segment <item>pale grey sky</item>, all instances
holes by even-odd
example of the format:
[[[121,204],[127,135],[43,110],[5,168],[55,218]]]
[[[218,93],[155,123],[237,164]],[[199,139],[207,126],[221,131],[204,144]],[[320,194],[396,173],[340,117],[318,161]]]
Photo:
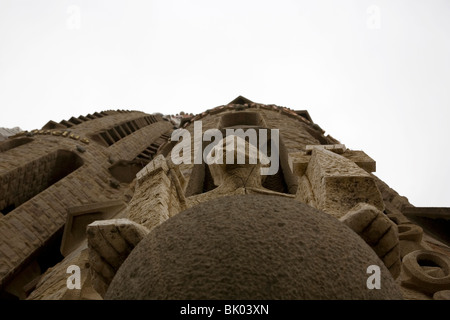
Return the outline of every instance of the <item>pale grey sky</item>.
[[[176,113],[183,111],[196,113],[227,103],[240,94],[259,103],[272,103],[295,109],[307,109],[313,118],[326,132],[344,143],[348,148],[363,150],[377,161],[377,175],[416,206],[450,206],[450,154],[447,143],[450,133],[448,119],[450,112],[450,0],[380,0],[262,1],[234,0],[220,1],[62,0],[0,0],[0,127],[19,127],[28,130],[42,127],[48,120],[56,121],[107,109],[129,109],[149,112]]]

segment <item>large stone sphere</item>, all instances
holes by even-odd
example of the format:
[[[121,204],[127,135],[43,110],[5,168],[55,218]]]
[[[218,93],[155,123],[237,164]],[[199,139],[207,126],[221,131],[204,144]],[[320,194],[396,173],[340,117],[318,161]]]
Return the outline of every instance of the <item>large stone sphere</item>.
[[[244,300],[269,299],[403,299],[400,291],[390,273],[374,252],[356,233],[332,216],[294,200],[285,197],[261,195],[241,195],[224,197],[205,202],[178,214],[155,228],[138,244],[119,269],[105,295],[105,299],[240,299]],[[372,264],[380,267],[380,289],[369,289],[366,282],[373,274],[367,271]]]

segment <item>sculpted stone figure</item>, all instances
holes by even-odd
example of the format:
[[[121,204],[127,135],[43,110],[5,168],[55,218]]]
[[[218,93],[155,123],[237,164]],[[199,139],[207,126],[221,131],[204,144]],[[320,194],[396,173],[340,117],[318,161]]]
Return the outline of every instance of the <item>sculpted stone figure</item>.
[[[134,199],[129,203],[127,215],[129,219],[149,230],[160,224],[183,210],[220,197],[242,194],[255,194],[274,195],[286,198],[299,199],[298,195],[276,192],[262,187],[265,176],[261,175],[260,167],[269,165],[263,154],[258,154],[255,146],[244,141],[245,148],[232,148],[234,159],[245,159],[244,163],[209,163],[209,169],[217,187],[210,191],[184,198],[183,187],[185,183],[178,167],[162,156],[157,157],[144,172],[138,175],[138,181]],[[396,225],[378,208],[371,204],[362,202],[358,203],[345,214],[338,215],[325,209],[324,211],[337,218],[360,236],[377,254],[395,278],[399,275],[401,266],[398,243],[398,234]],[[117,260],[116,272],[130,250],[110,250],[103,242],[102,246],[96,245],[94,241],[95,237],[92,233],[99,229],[90,227],[90,249],[96,252],[90,255],[97,258],[92,263],[96,266],[96,270],[103,270],[100,261]],[[99,277],[100,271],[95,271],[94,278],[99,284],[96,288],[104,295],[114,274]],[[211,160],[215,152],[223,152],[223,160],[230,149],[230,140],[223,139],[220,143],[222,147],[211,151],[206,160]],[[259,155],[256,163],[252,164],[251,157],[254,153]],[[141,200],[151,194],[158,195],[145,201]],[[117,258],[111,257],[111,252],[116,252]],[[102,223],[104,229],[107,222]],[[236,142],[241,138],[236,136]],[[366,201],[377,204],[376,201]],[[101,282],[97,279],[106,279]],[[113,224],[118,223],[112,219]],[[346,196],[351,198],[352,194]],[[99,259],[103,255],[107,256]]]
[[[239,194],[259,194],[274,195],[291,198],[296,197],[293,195],[277,192],[264,188],[262,184],[265,176],[261,175],[261,166],[268,166],[268,158],[262,153],[258,153],[256,147],[246,141],[242,141],[246,148],[233,148],[234,159],[245,158],[244,164],[234,163],[230,164],[224,163],[211,163],[209,167],[215,183],[218,187],[208,192],[193,196],[186,199],[188,207],[216,198],[228,195]],[[230,150],[230,140],[222,139],[222,147],[219,152],[223,152],[223,160],[227,155],[227,150]],[[255,164],[251,164],[251,159],[253,154],[258,154],[258,158]],[[243,138],[236,136],[236,143]],[[211,152],[206,159],[209,160],[211,156]]]
[[[361,150],[351,150],[323,131],[310,117],[307,111],[254,103],[239,96],[229,104],[210,109],[178,124],[178,130],[161,118],[122,110],[98,113],[57,123],[51,121],[40,130],[27,133],[26,144],[14,143],[25,138],[17,137],[8,142],[0,152],[5,159],[3,175],[8,198],[3,199],[3,244],[0,251],[0,281],[7,294],[30,299],[195,299],[352,299],[356,298],[371,299],[450,299],[450,252],[447,245],[435,238],[441,229],[430,225],[450,210],[414,207],[375,175],[376,162]],[[44,172],[45,182],[49,173],[64,177],[52,186],[16,198],[15,188],[8,187],[8,182],[28,185],[35,169]],[[429,223],[415,223],[414,216],[432,219]],[[68,285],[72,278],[82,290],[74,290]],[[64,232],[61,242],[56,235],[64,224]],[[54,264],[60,257],[57,246],[60,241],[63,260]],[[70,149],[74,159],[66,161],[66,151]],[[370,288],[369,278],[382,285]],[[44,170],[48,165],[59,170]],[[60,127],[71,128],[62,133]],[[48,262],[51,267],[43,271]]]
[[[341,221],[362,237],[367,244],[374,250],[395,278],[399,276],[401,269],[401,264],[399,250],[399,242],[397,226],[381,211],[372,204],[361,202],[352,207],[345,215],[340,215],[339,220]],[[250,156],[254,150],[250,150],[255,146],[245,142],[245,164],[211,164],[210,168],[215,181],[221,181],[220,185],[214,190],[191,197],[187,199],[188,207],[219,197],[235,194],[271,194],[290,198],[294,198],[295,196],[266,189],[261,185],[265,177],[261,175],[259,170],[263,163],[267,163],[266,159],[258,159],[257,164],[249,164]],[[369,184],[372,180],[367,178],[365,172],[349,161],[339,159],[339,155],[330,153],[325,155],[333,159],[336,157],[340,160],[336,162],[336,167],[333,171],[349,171],[348,166],[356,173],[360,174],[365,180],[365,184]],[[347,193],[347,198],[357,198],[359,190],[354,190],[355,194]],[[367,202],[378,204],[383,201],[377,199],[372,200],[368,198]],[[227,145],[224,139],[222,151],[225,157]],[[235,148],[234,153],[234,160],[242,150]],[[340,180],[348,181],[345,176]],[[338,217],[335,213],[329,212],[332,215]],[[259,157],[265,157],[261,153]],[[329,161],[326,163],[333,163],[333,161]]]

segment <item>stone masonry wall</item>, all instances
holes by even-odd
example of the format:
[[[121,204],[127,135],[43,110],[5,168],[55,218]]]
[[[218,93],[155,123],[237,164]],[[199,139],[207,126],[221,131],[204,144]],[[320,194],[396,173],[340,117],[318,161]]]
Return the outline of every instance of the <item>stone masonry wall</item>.
[[[146,113],[138,112],[104,112],[101,117],[82,120],[66,129],[60,126],[49,130],[34,130],[26,135],[34,141],[0,153],[0,204],[2,208],[12,203],[22,204],[5,215],[0,215],[0,289],[8,283],[44,248],[51,237],[65,225],[68,208],[97,202],[121,199],[127,202],[131,199],[130,184],[113,182],[113,178],[108,170],[112,163],[111,159],[122,160],[131,160],[147,146],[149,142],[156,139],[164,133],[172,129],[172,124],[161,120],[146,126],[125,137],[108,148],[89,139],[92,134],[110,127],[117,123],[143,117]],[[52,169],[61,170],[61,166],[68,166],[68,163],[55,163],[59,150],[72,153],[81,159],[82,165],[65,175],[57,182],[49,185]]]

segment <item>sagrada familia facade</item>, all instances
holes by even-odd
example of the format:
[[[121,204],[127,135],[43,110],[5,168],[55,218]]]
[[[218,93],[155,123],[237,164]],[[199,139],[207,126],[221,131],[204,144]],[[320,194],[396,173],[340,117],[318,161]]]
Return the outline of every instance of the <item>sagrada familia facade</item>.
[[[450,209],[415,207],[375,175],[376,162],[363,151],[351,149],[325,132],[310,116],[308,111],[257,103],[240,96],[227,104],[210,109],[200,114],[174,117],[126,110],[109,110],[72,118],[58,122],[50,121],[40,129],[19,132],[0,142],[0,299],[56,300],[157,299],[173,300],[222,299],[230,300],[377,299],[437,300],[450,299]]]

